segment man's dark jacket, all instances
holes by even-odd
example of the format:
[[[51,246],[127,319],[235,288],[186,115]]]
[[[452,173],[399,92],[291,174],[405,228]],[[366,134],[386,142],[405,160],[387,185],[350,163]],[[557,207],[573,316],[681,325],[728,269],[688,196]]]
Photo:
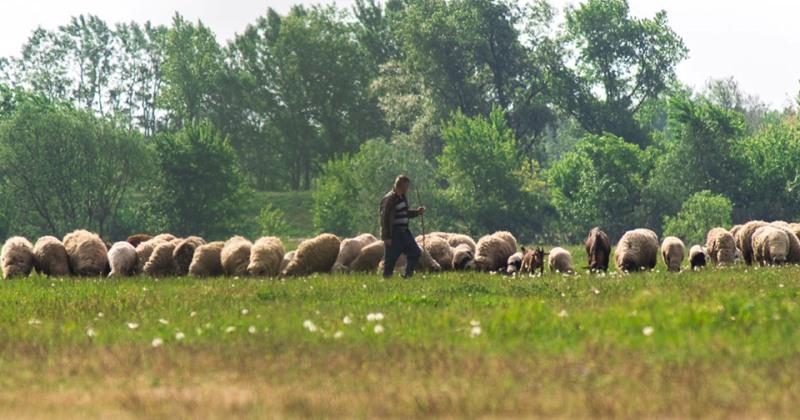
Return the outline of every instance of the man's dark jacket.
[[[393,225],[395,217],[396,207],[406,197],[402,197],[393,190],[391,190],[381,199],[380,207],[381,240],[387,240],[391,239]],[[409,206],[408,211],[408,218],[416,218],[419,214],[418,210],[412,210]]]

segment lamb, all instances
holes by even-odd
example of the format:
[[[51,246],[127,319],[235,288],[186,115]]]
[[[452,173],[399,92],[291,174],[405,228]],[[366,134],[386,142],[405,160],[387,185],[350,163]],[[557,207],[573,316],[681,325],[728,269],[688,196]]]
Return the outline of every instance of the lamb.
[[[9,239],[4,243],[0,252],[0,262],[2,266],[3,279],[9,279],[15,277],[25,277],[29,275],[33,269],[34,263],[34,256],[33,247],[28,239],[22,237],[16,236]]]
[[[602,271],[606,272],[608,268],[611,249],[610,241],[606,233],[602,231],[599,227],[595,227],[590,232],[585,242],[585,246],[589,263],[588,267],[590,271]]]
[[[700,245],[695,245],[690,248],[689,257],[690,263],[692,270],[696,270],[702,267],[705,267],[708,257],[705,249]]]
[[[787,234],[788,244],[788,254],[786,260],[787,263],[791,263],[793,264],[800,263],[800,240],[791,229],[790,225],[785,222],[771,222],[770,226],[776,227],[782,230]]]
[[[345,272],[349,271],[349,267],[358,256],[362,248],[377,241],[377,239],[373,235],[366,233],[353,238],[349,238],[341,241],[338,256],[332,268],[331,272]]]
[[[64,276],[69,275],[69,263],[65,248],[61,240],[53,236],[44,236],[39,238],[33,248],[34,258],[34,268],[40,273],[49,276]]]
[[[463,243],[458,245],[453,248],[453,254],[452,265],[453,269],[458,270],[464,270],[474,268],[474,248],[467,243]]]
[[[544,272],[544,259],[545,253],[543,248],[539,247],[533,250],[526,250],[523,246],[522,251],[524,256],[520,271],[523,273],[534,274],[537,269],[539,270],[539,275],[542,276]]]
[[[523,254],[522,252],[517,252],[507,259],[506,270],[507,274],[512,275],[520,272],[521,266],[522,266]]]
[[[130,276],[134,274],[137,266],[137,257],[136,250],[130,242],[126,241],[121,241],[113,244],[108,253],[108,257],[110,269],[108,277]]]
[[[447,240],[437,236],[431,236],[423,243],[419,243],[420,249],[424,248],[443,270],[451,270],[453,267],[452,263],[453,261],[453,251]]]
[[[179,270],[173,255],[176,249],[175,240],[167,242],[165,241],[160,241],[153,250],[148,260],[143,267],[143,271],[147,276],[156,277],[175,276]]]
[[[286,268],[293,258],[297,251],[293,250],[285,254],[281,262],[280,269],[281,274]]]
[[[464,244],[468,246],[474,254],[476,248],[476,244],[474,240],[470,236],[462,234],[451,234],[448,240],[449,245],[453,248],[457,248],[460,245]]]
[[[311,239],[301,242],[293,259],[282,273],[285,276],[298,276],[321,272],[329,272],[337,259],[341,240],[336,235],[325,233]]]
[[[218,241],[198,246],[195,250],[189,269],[189,275],[195,277],[199,277],[220,276],[224,274],[224,270],[221,261],[221,252],[226,243],[221,241]]]
[[[246,271],[253,276],[259,276],[276,277],[280,274],[280,270],[285,251],[282,241],[276,237],[262,237],[255,242],[250,253],[250,261]]]
[[[752,239],[753,259],[763,265],[781,265],[786,262],[789,251],[789,239],[786,231],[775,226],[768,225],[757,229],[753,234]]]
[[[135,248],[137,256],[137,265],[134,274],[142,274],[144,271],[144,266],[148,261],[152,253],[157,246],[165,241],[159,238],[154,238],[147,241],[141,243]]]
[[[725,228],[713,228],[707,233],[706,248],[713,265],[718,266],[733,265],[735,260],[736,252],[736,245],[734,237]]]
[[[642,270],[653,269],[656,265],[659,246],[656,233],[651,230],[641,228],[628,231],[624,234],[618,243],[615,252],[615,260],[618,270],[629,272],[634,272]]]
[[[108,265],[107,250],[106,245],[98,235],[84,230],[77,230],[65,236],[63,242],[67,254],[71,272],[76,275],[85,276],[99,276],[104,274]]]
[[[226,241],[220,256],[222,266],[226,275],[231,276],[243,276],[247,275],[247,268],[249,264],[252,245],[250,241],[240,236],[235,236]]]
[[[137,234],[129,236],[126,240],[129,243],[135,248],[140,244],[147,241],[152,239],[153,237],[151,235],[145,234],[139,233],[141,234]]]
[[[575,271],[573,267],[572,258],[571,254],[565,249],[560,247],[556,247],[550,250],[548,258],[548,263],[551,273],[575,274]]]
[[[756,221],[751,221],[744,224],[737,232],[736,240],[737,246],[741,252],[744,260],[747,265],[751,265],[753,261],[752,238],[753,233],[759,228],[768,224],[760,220]]]
[[[481,271],[494,271],[503,270],[508,259],[512,255],[516,252],[516,240],[507,232],[498,232],[482,237],[478,242],[475,257],[475,267]]]
[[[359,254],[351,264],[350,269],[351,272],[375,272],[384,256],[385,252],[385,246],[383,241],[378,241],[364,247]]]
[[[670,236],[664,239],[661,246],[661,251],[663,260],[669,271],[674,272],[680,272],[685,253],[685,245],[678,237]]]
[[[198,247],[207,243],[203,238],[196,236],[190,236],[184,239],[179,240],[175,246],[173,257],[177,267],[176,275],[180,276],[184,276],[188,274],[190,265],[193,259],[194,253],[197,247]]]

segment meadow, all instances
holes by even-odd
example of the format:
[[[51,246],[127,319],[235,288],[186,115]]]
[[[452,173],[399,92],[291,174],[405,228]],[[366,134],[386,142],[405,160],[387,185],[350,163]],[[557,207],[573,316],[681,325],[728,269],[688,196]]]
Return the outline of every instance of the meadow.
[[[668,274],[662,266],[647,274],[564,277],[547,273],[543,278],[519,278],[473,273],[418,275],[414,280],[381,280],[376,276],[321,276],[284,280],[223,278],[203,280],[184,278],[119,280],[33,277],[3,282],[0,295],[0,416],[20,418],[122,418],[143,416],[157,418],[288,417],[527,417],[646,416],[781,417],[794,415],[800,408],[799,268],[737,268]]]

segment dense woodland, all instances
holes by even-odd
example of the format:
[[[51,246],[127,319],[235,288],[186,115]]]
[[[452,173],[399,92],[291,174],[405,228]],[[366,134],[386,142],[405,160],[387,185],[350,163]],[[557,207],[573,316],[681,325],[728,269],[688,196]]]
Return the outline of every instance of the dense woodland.
[[[80,225],[113,239],[138,231],[202,235],[215,240],[233,234],[285,234],[285,214],[263,199],[262,191],[312,191],[314,230],[346,234],[377,229],[377,203],[398,172],[413,177],[428,211],[427,227],[479,234],[503,228],[528,241],[578,241],[596,224],[615,237],[630,227],[647,227],[697,243],[708,227],[756,218],[800,220],[800,127],[795,106],[775,111],[741,90],[734,79],[710,80],[703,89],[692,90],[676,79],[675,68],[690,53],[664,12],[645,18],[633,17],[625,0],[591,0],[561,11],[544,1],[470,0],[358,0],[352,9],[296,6],[286,16],[269,9],[225,44],[202,22],[191,22],[176,14],[170,26],[105,22],[95,16],[76,16],[60,27],[35,29],[17,57],[0,58],[0,234],[61,235]]]

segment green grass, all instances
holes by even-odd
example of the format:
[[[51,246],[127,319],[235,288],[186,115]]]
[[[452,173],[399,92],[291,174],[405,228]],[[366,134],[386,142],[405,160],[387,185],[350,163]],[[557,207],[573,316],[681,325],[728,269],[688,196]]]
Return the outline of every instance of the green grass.
[[[32,278],[5,282],[0,289],[0,382],[5,390],[0,399],[1,417],[329,417],[515,416],[730,417],[792,417],[800,408],[800,268],[752,269],[739,268],[672,275],[662,271],[635,275],[522,278],[473,273],[418,276],[412,281],[383,281],[374,276],[319,276],[281,281],[261,279],[132,279],[124,280]],[[380,312],[384,320],[368,322],[367,314]],[[472,321],[477,321],[481,334],[472,336]],[[303,325],[306,320],[318,327],[314,333]],[[159,348],[151,344],[156,337],[164,341]],[[377,323],[385,329],[381,335],[374,332]]]

